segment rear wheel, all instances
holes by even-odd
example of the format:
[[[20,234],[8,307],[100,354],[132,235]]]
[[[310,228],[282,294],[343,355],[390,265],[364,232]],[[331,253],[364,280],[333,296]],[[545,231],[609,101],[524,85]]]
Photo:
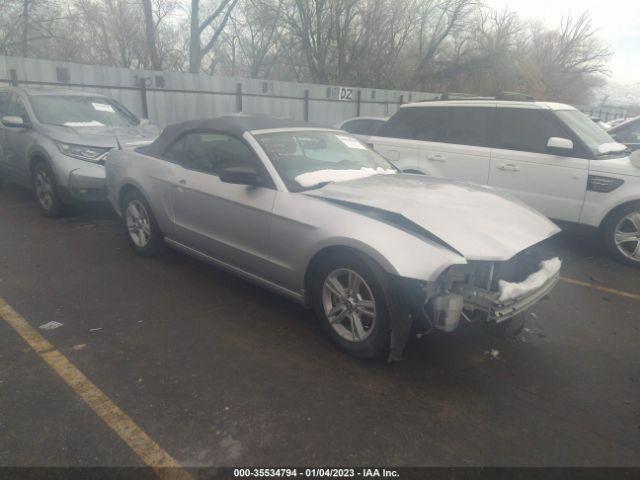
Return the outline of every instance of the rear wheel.
[[[390,321],[388,303],[383,286],[386,282],[385,273],[378,267],[353,253],[344,251],[327,257],[318,267],[313,287],[314,309],[325,330],[334,342],[345,351],[359,358],[373,358],[388,352],[390,337]]]
[[[153,213],[146,200],[138,191],[131,191],[126,194],[123,200],[123,218],[128,242],[134,252],[141,256],[150,257],[159,255],[162,251],[164,247],[162,235],[154,218]]]
[[[640,202],[635,202],[624,206],[614,213],[607,221],[603,230],[604,242],[611,255],[622,262],[635,267],[640,267]]]
[[[49,165],[46,162],[42,161],[36,164],[32,172],[32,182],[38,206],[43,214],[48,217],[58,217],[62,214],[63,206],[59,193],[59,189],[56,182],[55,177]]]

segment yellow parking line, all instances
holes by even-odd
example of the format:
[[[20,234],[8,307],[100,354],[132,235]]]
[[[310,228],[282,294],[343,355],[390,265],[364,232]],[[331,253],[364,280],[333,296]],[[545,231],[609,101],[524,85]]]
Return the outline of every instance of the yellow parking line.
[[[191,476],[166,452],[153,440],[129,417],[60,352],[50,343],[7,303],[0,297],[0,317],[4,319],[75,392],[141,459],[144,463],[152,468],[158,477],[164,480],[192,480]]]
[[[640,300],[640,295],[622,291],[615,289],[594,284],[582,281],[564,277],[560,277],[561,281],[571,284],[577,285],[608,293],[619,296],[633,299]]]

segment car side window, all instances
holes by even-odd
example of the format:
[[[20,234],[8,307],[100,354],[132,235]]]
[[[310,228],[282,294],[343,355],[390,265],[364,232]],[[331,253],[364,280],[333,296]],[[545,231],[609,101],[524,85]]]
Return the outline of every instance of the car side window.
[[[622,143],[626,143],[633,144],[640,143],[640,120],[622,128],[616,132],[614,136],[617,141]]]
[[[434,108],[426,108],[406,107],[401,109],[386,122],[380,129],[377,135],[379,136],[404,139],[422,140],[426,140],[428,136],[428,131],[433,128],[436,113]]]
[[[488,128],[494,107],[408,107],[402,109],[380,128],[378,135],[390,137],[465,145],[486,146],[487,142]]]
[[[555,122],[540,110],[521,108],[497,108],[496,135],[496,148],[537,153],[547,153],[547,145],[549,138],[554,137],[566,138],[571,136],[566,132],[562,130]]]
[[[488,136],[488,128],[490,124],[492,116],[495,111],[495,107],[453,107],[445,110],[440,127],[436,130],[435,135],[436,141],[461,145],[478,146],[487,146]]]
[[[186,136],[182,136],[182,137],[170,146],[165,152],[163,156],[165,158],[173,163],[182,164],[185,157],[185,142]]]
[[[348,132],[353,134],[368,135],[373,135],[379,127],[383,122],[377,120],[367,119],[356,119],[345,123],[342,127],[342,129]]]
[[[192,132],[186,134],[166,151],[164,157],[179,164],[186,168],[218,176],[223,169],[240,169],[260,172],[256,157],[250,148],[237,138],[224,134],[212,132]]]

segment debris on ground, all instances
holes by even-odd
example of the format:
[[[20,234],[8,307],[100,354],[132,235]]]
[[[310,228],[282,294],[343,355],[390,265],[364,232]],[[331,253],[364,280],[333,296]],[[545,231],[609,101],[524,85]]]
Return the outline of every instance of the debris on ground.
[[[534,319],[537,319],[538,318],[537,314],[533,313],[535,312],[530,312],[530,316]]]
[[[93,332],[102,330],[102,327],[99,327],[95,328],[89,329],[90,332]]]
[[[72,349],[77,351],[86,348],[86,344],[77,344],[72,347]]]
[[[485,355],[497,360],[501,359],[500,358],[500,352],[496,349],[493,349],[485,351]]]
[[[39,326],[40,329],[45,330],[51,330],[56,329],[64,325],[61,322],[51,321]]]

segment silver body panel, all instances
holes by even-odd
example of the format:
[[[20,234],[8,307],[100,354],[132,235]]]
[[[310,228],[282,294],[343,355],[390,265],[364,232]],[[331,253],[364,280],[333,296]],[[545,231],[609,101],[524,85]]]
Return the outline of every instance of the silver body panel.
[[[51,168],[58,186],[72,193],[87,189],[95,191],[97,196],[92,197],[93,200],[106,197],[98,192],[105,192],[105,171],[102,163],[95,163],[61,154],[56,142],[78,145],[85,145],[106,148],[115,148],[118,144],[127,145],[151,142],[159,135],[159,128],[153,125],[145,125],[126,127],[73,127],[44,124],[39,121],[30,103],[30,95],[63,95],[104,97],[98,94],[64,90],[8,88],[9,93],[16,96],[23,103],[29,118],[29,125],[23,128],[3,126],[0,122],[0,173],[4,173],[8,178],[26,186],[31,186],[31,173],[30,169],[35,158],[41,159],[47,162]]]
[[[558,228],[534,210],[485,188],[405,174],[380,176],[329,185],[321,189],[303,192],[289,192],[265,153],[248,131],[243,136],[273,180],[274,188],[256,187],[224,183],[215,175],[192,171],[177,164],[130,149],[112,150],[106,160],[108,197],[118,213],[125,188],[136,188],[145,196],[168,243],[206,261],[223,267],[299,301],[305,302],[305,275],[312,259],[318,252],[331,247],[349,247],[367,255],[391,275],[429,282],[435,281],[446,268],[480,259],[504,260],[556,233]],[[363,206],[400,214],[432,235],[422,235],[363,211]]]

